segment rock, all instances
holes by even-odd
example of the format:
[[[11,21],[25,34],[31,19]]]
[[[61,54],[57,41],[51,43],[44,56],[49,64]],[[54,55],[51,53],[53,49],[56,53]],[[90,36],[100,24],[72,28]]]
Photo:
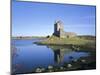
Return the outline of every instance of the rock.
[[[39,68],[37,68],[36,71],[36,72],[40,73],[38,72],[42,72],[43,71]]]
[[[48,69],[53,69],[53,66],[48,66]]]
[[[65,69],[63,68],[65,67],[60,67],[61,70]]]
[[[45,68],[41,68],[42,71],[45,71]]]
[[[72,67],[72,64],[68,64],[67,67],[70,68]]]
[[[83,59],[80,61],[84,63],[87,61]]]
[[[79,60],[75,59],[72,61],[76,62]]]

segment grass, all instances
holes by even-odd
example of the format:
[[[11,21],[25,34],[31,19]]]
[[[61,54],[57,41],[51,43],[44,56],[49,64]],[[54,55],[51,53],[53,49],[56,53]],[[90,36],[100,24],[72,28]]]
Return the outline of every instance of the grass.
[[[95,39],[93,40],[94,39],[89,39],[77,37],[67,38],[61,38],[54,36],[52,36],[40,42],[36,42],[36,44],[47,45],[70,45],[79,46],[83,46],[88,47],[95,48]]]

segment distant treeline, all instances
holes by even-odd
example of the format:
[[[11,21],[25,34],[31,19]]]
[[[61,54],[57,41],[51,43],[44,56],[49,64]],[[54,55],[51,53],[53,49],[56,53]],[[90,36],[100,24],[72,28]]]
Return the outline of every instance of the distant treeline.
[[[47,38],[44,36],[13,36],[12,39],[27,39],[38,38]]]
[[[52,36],[47,35],[49,36],[12,36],[13,39],[26,39],[39,38],[48,38]],[[96,38],[96,36],[88,35],[78,35],[77,37],[90,40],[95,40]]]

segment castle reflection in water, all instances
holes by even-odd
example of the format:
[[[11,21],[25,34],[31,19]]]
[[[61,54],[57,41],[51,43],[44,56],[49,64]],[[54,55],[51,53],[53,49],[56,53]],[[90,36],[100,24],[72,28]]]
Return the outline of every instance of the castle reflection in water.
[[[50,47],[53,51],[54,55],[54,61],[56,64],[60,64],[64,62],[64,58],[65,54],[70,54],[68,53],[75,52],[71,49],[65,48],[63,46],[63,48],[59,46],[60,47],[56,46],[49,46],[49,49]],[[70,56],[69,57],[70,59]]]

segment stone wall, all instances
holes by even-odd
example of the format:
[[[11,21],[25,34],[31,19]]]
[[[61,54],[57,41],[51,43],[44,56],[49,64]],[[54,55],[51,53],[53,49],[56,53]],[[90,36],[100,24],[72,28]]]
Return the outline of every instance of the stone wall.
[[[54,25],[54,31],[53,35],[57,36],[61,38],[66,38],[67,37],[68,38],[77,36],[77,34],[73,32],[65,32],[64,29],[63,23],[61,21],[57,21]]]

